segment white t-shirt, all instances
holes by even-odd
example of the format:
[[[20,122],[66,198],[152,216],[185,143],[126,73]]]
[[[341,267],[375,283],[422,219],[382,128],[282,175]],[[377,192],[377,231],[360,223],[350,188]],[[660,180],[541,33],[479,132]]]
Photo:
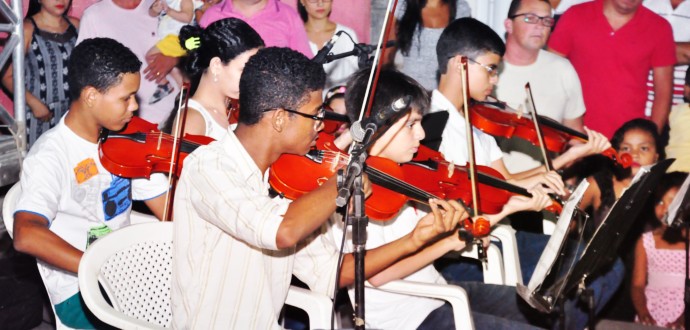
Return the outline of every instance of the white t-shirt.
[[[191,24],[195,21],[194,16],[194,10],[193,13],[191,22],[182,22],[177,20],[166,14],[159,15],[158,34],[159,39],[162,39],[166,36],[171,34],[174,35],[178,35],[181,28],[186,25]],[[181,7],[181,0],[166,0],[168,7],[179,11]],[[204,2],[197,0],[192,1],[194,9],[200,8]]]
[[[174,102],[178,89],[171,75],[167,76],[168,81],[175,87],[175,91],[154,104],[147,104],[158,86],[155,82],[145,79],[144,69],[148,66],[145,57],[146,53],[156,44],[159,39],[157,35],[158,21],[156,17],[149,16],[148,10],[153,0],[142,0],[136,8],[128,10],[116,5],[110,0],[102,0],[92,5],[85,10],[80,22],[79,34],[77,44],[85,39],[99,37],[105,37],[114,39],[126,46],[135,54],[142,63],[141,70],[141,84],[137,96],[139,107],[138,116],[150,122],[161,124],[166,120],[175,106]]]
[[[82,139],[66,126],[63,117],[56,127],[43,134],[30,150],[24,162],[20,180],[22,191],[15,210],[33,213],[45,217],[49,222],[49,229],[77,249],[84,251],[87,247],[87,234],[90,229],[105,225],[112,230],[128,225],[132,199],[145,200],[157,197],[167,191],[168,183],[166,177],[161,174],[152,174],[151,180],[139,179],[132,180],[119,177],[109,173],[101,164],[98,155],[98,145]],[[57,269],[39,261],[44,283],[53,304],[58,304],[78,292],[78,282],[76,274]]]
[[[326,72],[327,78],[324,90],[325,91],[332,87],[340,85],[345,85],[352,74],[358,70],[358,57],[353,55],[330,62],[323,65],[324,71]],[[354,49],[354,44],[358,42],[355,31],[348,27],[340,24],[337,24],[335,32],[343,31],[352,36],[354,42],[344,33],[342,33],[329,53],[338,54],[349,52]],[[317,54],[319,50],[324,45],[318,46],[309,40],[309,45],[313,54]]]
[[[442,141],[439,150],[444,156],[446,160],[462,166],[468,163],[468,157],[466,133],[467,128],[464,117],[444,95],[437,90],[433,90],[431,100],[431,107],[430,112],[448,111],[449,115],[449,119],[442,134]],[[495,161],[502,158],[502,153],[493,137],[481,131],[474,127],[472,127],[474,143],[475,159],[477,165],[489,166]]]
[[[498,99],[507,103],[510,107],[528,112],[525,100],[527,96],[524,86],[529,82],[532,90],[535,105],[539,114],[561,122],[565,119],[573,119],[581,116],[585,113],[585,108],[580,81],[571,63],[567,59],[541,49],[537,59],[532,65],[520,66],[513,65],[504,60],[502,66],[503,66],[495,92]],[[514,138],[500,143],[504,154],[504,162],[510,173],[517,173],[537,167],[542,164],[540,151],[528,142],[518,138]]]
[[[431,298],[418,297],[401,294],[385,292],[365,287],[365,303],[366,327],[377,329],[416,329],[432,311],[443,305],[443,301]],[[367,227],[367,234],[366,249],[370,250],[394,241],[410,233],[415,227],[417,222],[427,213],[405,204],[395,219],[387,221],[371,221]],[[447,284],[445,280],[431,264],[404,278],[406,280],[427,283]],[[332,232],[336,243],[341,242],[343,233],[343,222],[333,218]],[[347,231],[345,252],[353,252],[351,226]],[[350,298],[353,302],[355,298],[353,286],[349,290]]]

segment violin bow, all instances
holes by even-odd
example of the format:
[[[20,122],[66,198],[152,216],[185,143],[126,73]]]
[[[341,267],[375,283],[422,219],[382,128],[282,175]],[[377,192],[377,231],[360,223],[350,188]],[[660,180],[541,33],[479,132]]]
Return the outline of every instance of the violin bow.
[[[468,169],[468,175],[470,179],[472,198],[472,217],[477,219],[465,221],[464,225],[465,229],[472,233],[476,237],[482,237],[488,235],[490,231],[490,224],[488,220],[479,217],[480,213],[478,198],[476,164],[474,146],[473,127],[470,120],[469,97],[469,87],[468,57],[461,56],[461,78],[463,101],[463,113],[467,129],[466,130]],[[479,259],[486,262],[486,255],[483,246],[480,240],[476,240],[479,253]]]
[[[532,115],[532,119],[540,146],[540,150],[542,155],[547,172],[550,172],[553,168],[551,160],[548,156],[546,150],[546,146],[541,126],[538,119],[539,117],[536,108],[531,90],[530,84],[528,81],[525,86],[526,95],[527,95],[526,101],[526,105],[528,109]]]
[[[179,164],[178,163],[179,158],[182,133],[186,123],[186,116],[188,108],[189,92],[189,83],[183,83],[180,90],[180,98],[178,104],[175,122],[175,126],[173,129],[173,146],[171,156],[170,167],[168,175],[169,190],[165,202],[165,207],[162,221],[172,221],[172,211],[173,201],[177,180],[176,175]],[[160,134],[159,139],[160,140],[164,134]]]

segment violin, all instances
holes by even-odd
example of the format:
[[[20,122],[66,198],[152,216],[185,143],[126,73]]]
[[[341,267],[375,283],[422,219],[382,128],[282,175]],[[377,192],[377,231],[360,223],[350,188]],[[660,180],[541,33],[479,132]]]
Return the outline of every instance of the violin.
[[[533,121],[509,107],[504,103],[497,101],[495,102],[474,102],[470,110],[470,120],[473,125],[487,134],[509,138],[515,136],[526,140],[536,146],[540,145],[536,126]],[[546,150],[559,153],[565,151],[569,141],[575,139],[586,142],[588,139],[587,135],[567,127],[548,117],[538,116],[536,121],[540,124]],[[632,163],[632,157],[628,154],[618,154],[612,147],[601,153],[611,159],[624,168],[628,168]]]
[[[156,124],[151,123],[135,116],[131,120],[123,130],[116,132],[111,132],[103,129],[99,145],[99,155],[102,165],[110,172],[121,177],[134,178],[149,178],[152,173],[168,173],[171,167],[173,148],[176,139],[171,135],[159,131]],[[176,142],[180,144],[179,164],[182,164],[187,155],[200,146],[215,141],[211,137],[186,134],[183,138]],[[175,174],[178,178],[183,166],[177,166]]]
[[[365,201],[365,213],[373,219],[381,221],[388,220],[395,216],[406,202],[411,199],[426,204],[430,198],[459,200],[463,205],[469,205],[472,199],[469,187],[470,183],[465,168],[449,164],[436,152],[420,145],[421,154],[436,155],[435,164],[416,162],[400,165],[388,159],[374,156],[368,156],[364,170],[373,184],[371,196]],[[269,169],[269,184],[280,194],[291,199],[295,199],[323,184],[339,170],[348,164],[349,156],[333,145],[333,137],[321,132],[316,146],[306,156],[283,154]],[[479,188],[481,197],[478,205],[481,211],[487,213],[499,213],[510,197],[515,193],[530,197],[530,193],[523,188],[514,186],[500,179],[500,173],[488,167],[480,166]],[[555,206],[553,212],[559,212]]]

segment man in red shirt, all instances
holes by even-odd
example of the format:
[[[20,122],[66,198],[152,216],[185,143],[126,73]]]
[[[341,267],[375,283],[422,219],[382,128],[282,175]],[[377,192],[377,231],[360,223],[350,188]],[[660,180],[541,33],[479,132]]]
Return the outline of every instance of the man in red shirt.
[[[650,119],[656,123],[660,130],[666,124],[670,108],[672,92],[672,68],[676,61],[675,48],[671,26],[662,18],[641,5],[642,0],[597,0],[572,7],[561,17],[548,43],[550,50],[568,58],[575,68],[581,80],[586,108],[585,125],[591,129],[601,132],[610,138],[615,130],[628,120],[644,116],[647,93],[646,83],[649,70],[653,70],[653,82],[655,95]]]

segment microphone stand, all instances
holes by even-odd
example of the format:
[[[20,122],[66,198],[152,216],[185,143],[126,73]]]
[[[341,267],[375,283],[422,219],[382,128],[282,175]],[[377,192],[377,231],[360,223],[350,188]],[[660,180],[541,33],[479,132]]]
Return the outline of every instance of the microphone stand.
[[[365,273],[365,259],[367,234],[366,230],[369,220],[365,213],[363,183],[362,176],[367,156],[366,149],[377,128],[376,124],[372,123],[368,123],[365,127],[365,134],[362,142],[354,142],[353,147],[350,152],[351,160],[345,170],[339,170],[337,179],[338,187],[338,196],[336,199],[336,205],[340,207],[348,205],[351,195],[353,204],[352,211],[347,217],[351,220],[352,228],[352,239],[355,270],[354,292],[355,292],[354,310],[355,314],[354,319],[354,323],[355,329],[363,330],[365,325],[364,291]]]

